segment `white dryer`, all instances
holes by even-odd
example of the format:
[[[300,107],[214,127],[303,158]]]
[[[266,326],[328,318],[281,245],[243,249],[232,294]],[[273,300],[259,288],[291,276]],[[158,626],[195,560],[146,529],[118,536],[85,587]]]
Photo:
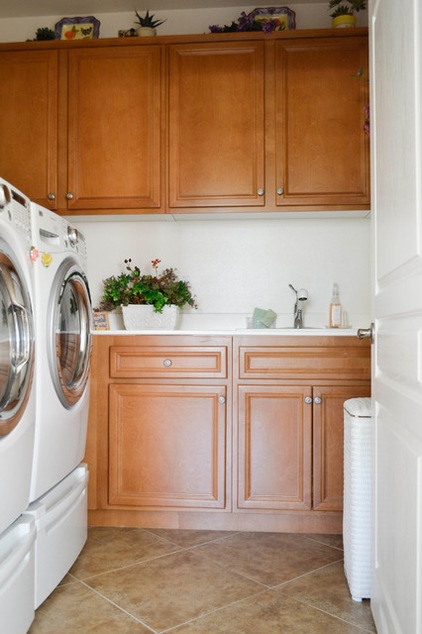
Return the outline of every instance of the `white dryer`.
[[[33,290],[32,263],[30,258],[31,238],[30,201],[22,193],[0,178],[0,535],[20,516],[29,503],[35,419],[34,340]]]
[[[91,346],[92,307],[86,273],[86,247],[84,237],[67,220],[32,202],[32,235],[35,283],[36,315],[36,337],[38,352],[36,359],[37,395],[34,456],[30,497],[31,501],[37,500],[74,470],[80,464],[85,452],[89,399],[89,373]]]

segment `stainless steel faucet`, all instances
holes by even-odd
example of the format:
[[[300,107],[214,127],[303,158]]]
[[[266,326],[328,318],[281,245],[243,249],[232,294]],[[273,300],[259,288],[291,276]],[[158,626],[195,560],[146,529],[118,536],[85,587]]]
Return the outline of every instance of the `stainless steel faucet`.
[[[296,294],[296,299],[294,307],[294,328],[299,329],[303,328],[303,317],[304,303],[308,298],[308,294],[307,290],[302,288],[297,291],[290,283],[289,286]]]

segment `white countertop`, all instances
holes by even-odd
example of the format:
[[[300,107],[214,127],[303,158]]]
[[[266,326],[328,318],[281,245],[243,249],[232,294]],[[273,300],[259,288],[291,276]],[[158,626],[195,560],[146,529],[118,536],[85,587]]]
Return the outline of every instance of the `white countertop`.
[[[195,312],[185,314],[181,313],[176,324],[176,330],[125,330],[122,313],[118,309],[107,314],[108,330],[94,330],[92,334],[99,335],[170,335],[225,336],[297,336],[304,337],[315,336],[356,337],[358,327],[352,326],[341,328],[330,328],[324,324],[324,315],[314,316],[307,315],[306,327],[302,329],[296,329],[289,325],[293,321],[291,315],[282,315],[277,317],[276,327],[255,329],[247,327],[251,319],[251,315],[233,314],[199,314]],[[371,322],[367,316],[354,315],[352,323],[360,324],[360,327],[366,327]]]
[[[124,335],[171,335],[224,336],[242,336],[246,335],[261,336],[299,336],[303,337],[312,336],[356,336],[357,329],[353,328],[326,328],[306,328],[302,329],[286,328],[241,329],[207,330],[187,330],[183,329],[167,330],[92,330],[93,335],[111,335],[115,336]]]

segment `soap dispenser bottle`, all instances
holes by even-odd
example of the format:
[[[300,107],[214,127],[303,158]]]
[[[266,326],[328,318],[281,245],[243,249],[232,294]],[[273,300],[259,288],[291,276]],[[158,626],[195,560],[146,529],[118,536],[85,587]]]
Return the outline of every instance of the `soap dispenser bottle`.
[[[329,328],[340,328],[342,324],[342,308],[339,295],[339,289],[338,284],[334,283],[333,288],[329,314]]]

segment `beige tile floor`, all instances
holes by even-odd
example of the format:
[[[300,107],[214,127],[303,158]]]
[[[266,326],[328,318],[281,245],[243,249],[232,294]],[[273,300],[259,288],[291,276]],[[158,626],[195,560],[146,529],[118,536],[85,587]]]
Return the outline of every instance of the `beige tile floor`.
[[[376,633],[368,601],[355,602],[351,599],[343,571],[343,556],[341,536],[122,528],[93,527],[89,529],[88,540],[80,556],[60,585],[36,612],[30,634],[100,633],[109,634],[137,634],[173,632],[179,634],[349,634]]]

